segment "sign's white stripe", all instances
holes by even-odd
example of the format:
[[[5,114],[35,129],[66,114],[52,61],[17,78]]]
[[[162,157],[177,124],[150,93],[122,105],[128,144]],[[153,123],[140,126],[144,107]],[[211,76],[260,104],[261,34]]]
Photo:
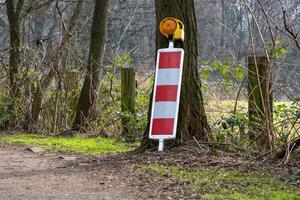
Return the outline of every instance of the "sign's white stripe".
[[[176,102],[155,102],[154,107],[153,119],[154,118],[176,118]]]
[[[179,81],[179,77],[180,73],[179,69],[158,69],[157,78],[157,85],[178,85]]]

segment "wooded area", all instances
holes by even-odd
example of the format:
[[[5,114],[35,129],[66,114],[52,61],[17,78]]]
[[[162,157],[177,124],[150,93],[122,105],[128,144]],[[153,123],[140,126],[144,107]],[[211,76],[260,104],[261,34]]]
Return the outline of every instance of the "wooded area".
[[[242,172],[252,169],[256,172],[262,163],[266,171],[278,167],[276,172],[269,174],[273,178],[279,173],[278,185],[282,184],[283,176],[290,185],[286,186],[289,193],[274,195],[280,189],[270,189],[274,194],[265,194],[258,192],[257,198],[251,192],[234,196],[220,186],[211,186],[202,190],[194,189],[198,196],[194,198],[192,192],[179,192],[175,199],[298,199],[300,179],[300,38],[300,0],[238,0],[234,1],[228,0],[86,0],[0,0],[0,144],[19,144],[54,149],[58,151],[94,155],[102,154],[101,145],[107,150],[106,143],[98,141],[109,139],[117,142],[107,145],[112,149],[104,153],[118,153],[110,162],[123,162],[123,158],[140,169],[160,174],[169,173],[169,177],[192,182],[195,186],[212,172],[208,166],[197,165],[215,157],[222,159],[223,155],[234,163],[243,162],[240,167]],[[176,18],[184,24],[185,36],[184,41],[174,40],[175,48],[184,48],[184,58],[176,140],[168,140],[166,144],[167,154],[154,153],[158,141],[149,139],[150,125],[157,50],[168,47],[169,41],[159,30],[159,24],[166,17]],[[229,165],[223,160],[215,164],[227,172]],[[206,169],[208,174],[190,178],[192,170],[203,173]],[[134,159],[125,153],[132,150],[137,154]],[[183,159],[187,157],[191,166],[185,166]],[[165,158],[173,156],[180,164]],[[287,170],[290,175],[281,175]],[[95,147],[87,146],[95,142]],[[164,162],[155,161],[156,157]],[[162,200],[168,196],[159,196]],[[240,191],[239,187],[231,190]],[[204,194],[206,189],[210,195]],[[226,180],[221,179],[225,185]]]

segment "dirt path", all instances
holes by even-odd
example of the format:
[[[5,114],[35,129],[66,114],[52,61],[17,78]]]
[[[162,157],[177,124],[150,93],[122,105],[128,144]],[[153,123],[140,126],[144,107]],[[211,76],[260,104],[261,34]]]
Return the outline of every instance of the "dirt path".
[[[181,199],[186,200],[201,199],[201,194],[206,194],[193,191],[191,182],[178,179],[173,179],[167,174],[160,174],[142,167],[150,164],[168,166],[175,166],[186,170],[213,169],[217,171],[222,168],[230,170],[237,170],[248,172],[262,170],[267,171],[286,181],[290,180],[289,167],[298,169],[300,165],[299,158],[288,166],[271,161],[262,165],[260,161],[250,163],[242,158],[236,156],[234,153],[214,152],[209,153],[192,148],[192,146],[172,149],[172,151],[158,152],[154,151],[144,152],[141,154],[129,153],[110,155],[104,155],[96,157],[87,157],[78,155],[62,154],[47,151],[41,152],[33,152],[20,147],[0,146],[0,200],[69,200],[89,200],[93,199],[98,200],[153,200]]]
[[[77,200],[81,199],[88,200],[108,200],[161,199],[192,199],[185,194],[190,192],[187,185],[183,186],[184,184],[177,181],[169,180],[168,177],[155,177],[155,175],[136,167],[136,163],[131,161],[135,159],[128,158],[128,155],[124,155],[96,157],[88,157],[69,155],[63,155],[51,152],[43,152],[35,153],[23,148],[16,147],[0,146],[0,200],[27,200],[40,199],[55,200],[59,199],[64,200]]]

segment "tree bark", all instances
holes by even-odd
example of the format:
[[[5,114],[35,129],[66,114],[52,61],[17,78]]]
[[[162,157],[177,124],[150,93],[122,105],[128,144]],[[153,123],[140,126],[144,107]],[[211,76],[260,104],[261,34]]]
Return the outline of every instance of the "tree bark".
[[[7,16],[8,16],[10,33],[10,49],[9,68],[9,72],[10,88],[11,86],[10,91],[12,98],[14,98],[18,96],[19,90],[17,81],[18,77],[18,71],[20,60],[21,37],[21,15],[22,9],[24,5],[24,0],[19,0],[17,1],[17,5],[15,7],[15,0],[6,0]]]
[[[135,108],[136,88],[135,69],[133,68],[122,68],[121,71],[121,110],[124,116],[121,117],[122,123],[122,135],[124,136],[125,140],[127,143],[131,143],[135,141],[135,132],[130,126],[130,117],[127,115],[133,115],[135,112]]]
[[[72,128],[74,130],[83,130],[84,127],[86,127],[92,118],[93,111],[95,111],[97,95],[97,91],[99,86],[100,81],[102,59],[104,54],[105,48],[106,24],[107,13],[108,7],[108,0],[95,0],[95,6],[92,25],[91,30],[91,40],[90,44],[89,57],[87,66],[87,70],[83,86],[81,90],[80,96],[78,101],[76,113]]]
[[[156,26],[158,27],[161,20],[167,17],[173,17],[182,21],[185,27],[185,40],[183,44],[180,42],[175,43],[176,47],[184,47],[185,52],[183,72],[181,94],[177,130],[177,142],[194,138],[201,140],[208,141],[211,137],[211,130],[207,120],[206,114],[204,109],[202,92],[201,91],[201,85],[198,68],[199,51],[197,33],[197,25],[194,2],[193,0],[155,0],[156,14]],[[168,40],[162,36],[157,28],[156,35],[156,49],[168,47]],[[141,146],[147,147],[151,142],[147,139],[149,130],[150,122],[151,104],[150,102],[148,117],[149,115],[149,120],[147,128],[144,135],[144,139]]]
[[[221,37],[220,46],[222,49],[223,52],[225,48],[225,23],[226,13],[225,15],[226,10],[225,5],[225,0],[221,0],[221,7],[222,11],[221,20],[222,23],[221,28]]]
[[[273,109],[273,94],[271,90],[272,84],[272,80],[271,79],[272,75],[271,70],[271,63],[269,63],[266,57],[248,57],[248,87],[249,99],[248,103],[249,125],[249,130],[248,134],[251,141],[255,141],[257,145],[261,150],[267,151],[274,149],[274,142],[275,138],[273,128],[273,119],[272,115]]]

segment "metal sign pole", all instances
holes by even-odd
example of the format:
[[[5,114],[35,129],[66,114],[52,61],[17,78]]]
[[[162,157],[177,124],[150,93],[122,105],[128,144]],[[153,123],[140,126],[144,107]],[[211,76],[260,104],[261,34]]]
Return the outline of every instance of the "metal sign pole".
[[[164,139],[159,139],[159,142],[158,151],[162,152],[164,148]]]
[[[169,47],[167,48],[174,48],[174,42],[173,41],[169,41]]]

